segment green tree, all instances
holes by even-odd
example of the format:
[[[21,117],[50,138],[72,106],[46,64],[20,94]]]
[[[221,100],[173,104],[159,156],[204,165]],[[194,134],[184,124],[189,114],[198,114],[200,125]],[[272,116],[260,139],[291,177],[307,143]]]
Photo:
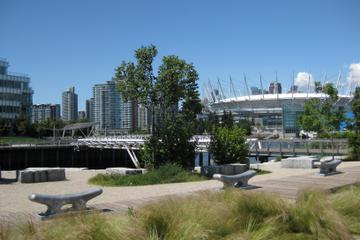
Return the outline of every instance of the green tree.
[[[249,164],[247,157],[249,152],[249,148],[246,142],[246,135],[245,130],[237,126],[235,126],[232,128],[221,127],[214,130],[211,139],[210,148],[210,153],[212,153],[215,159],[215,162],[219,164],[236,163],[242,163]]]
[[[119,67],[115,69],[115,77],[121,80],[118,85],[118,88],[125,100],[126,101],[134,101],[141,104],[145,107],[151,112],[152,118],[152,126],[151,130],[154,131],[155,125],[155,108],[158,103],[158,97],[156,91],[156,82],[157,80],[153,72],[153,62],[158,52],[155,46],[151,45],[147,47],[142,47],[135,52],[136,63],[128,62],[123,61]]]
[[[188,141],[195,132],[196,128],[195,122],[196,118],[196,114],[200,113],[202,108],[199,97],[197,81],[198,79],[198,74],[193,65],[173,55],[163,57],[162,63],[159,67],[157,77],[154,73],[153,62],[157,54],[157,50],[155,46],[151,45],[147,47],[142,47],[135,52],[136,63],[128,62],[123,62],[116,70],[115,76],[120,79],[118,88],[126,101],[133,101],[143,105],[150,110],[152,117],[152,135],[150,141],[146,144],[145,149],[142,155],[145,165],[152,165],[156,167],[167,162],[175,162],[187,167],[189,164],[190,154],[192,162],[194,157],[194,147]],[[157,121],[154,120],[156,115]]]
[[[229,128],[232,128],[234,124],[233,116],[232,115],[231,111],[227,113],[224,109],[222,119],[222,126]]]
[[[357,87],[355,91],[354,96],[351,103],[352,111],[354,115],[354,130],[358,131],[359,133],[360,129],[360,87]]]
[[[300,116],[299,123],[302,129],[306,131],[313,131],[317,132],[321,134],[335,131],[339,130],[340,122],[345,119],[344,114],[344,109],[340,108],[335,105],[338,99],[338,93],[337,89],[333,87],[332,83],[328,83],[323,86],[322,91],[329,96],[322,100],[320,99],[310,99],[305,102],[304,107],[304,113]]]
[[[189,139],[193,136],[193,132],[191,128],[188,128],[186,124],[181,118],[178,118],[174,121],[167,121],[164,126],[164,127],[160,129],[160,134],[152,135],[150,139],[146,144],[141,157],[142,165],[148,168],[156,167],[156,168],[167,163],[174,163],[182,166],[187,169],[192,169],[194,162],[195,148],[196,142],[190,142]]]
[[[238,123],[236,125],[241,128],[244,129],[245,133],[247,136],[251,135],[251,128],[252,124],[251,121],[250,121],[246,119],[240,119]]]
[[[355,91],[353,99],[351,103],[352,109],[352,111],[354,115],[354,131],[350,136],[349,140],[349,144],[351,149],[352,159],[356,160],[360,160],[360,87],[357,87]]]

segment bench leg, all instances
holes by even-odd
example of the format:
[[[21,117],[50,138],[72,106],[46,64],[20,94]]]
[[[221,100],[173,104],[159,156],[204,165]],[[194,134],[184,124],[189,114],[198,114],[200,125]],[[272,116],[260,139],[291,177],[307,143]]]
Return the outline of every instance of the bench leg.
[[[60,213],[62,211],[61,209],[62,205],[57,203],[53,204],[46,204],[47,208],[47,211],[43,214],[46,216],[47,216]]]
[[[81,200],[77,201],[76,201],[72,203],[72,209],[77,211],[80,210],[85,210],[87,209],[86,205],[87,201]]]
[[[242,180],[236,183],[235,187],[239,187],[239,188],[248,186],[248,179],[243,179],[245,180]]]
[[[234,187],[234,183],[225,181],[221,181],[223,182],[223,189]]]

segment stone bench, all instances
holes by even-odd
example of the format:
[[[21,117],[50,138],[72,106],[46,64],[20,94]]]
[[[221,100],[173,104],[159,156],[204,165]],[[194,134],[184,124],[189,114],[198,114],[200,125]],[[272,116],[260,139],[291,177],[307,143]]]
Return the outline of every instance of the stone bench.
[[[201,173],[202,175],[210,178],[215,174],[231,175],[240,174],[245,172],[249,169],[248,168],[247,164],[233,163],[234,164],[215,165],[209,166],[205,166],[201,167]]]
[[[66,212],[86,210],[88,209],[86,203],[91,199],[101,194],[103,190],[99,188],[94,188],[83,192],[71,194],[57,195],[33,194],[29,195],[29,200],[42,204],[47,205],[47,210],[43,213],[38,214],[42,219],[61,214]],[[62,209],[63,205],[72,204],[71,208],[66,209]]]
[[[224,185],[223,188],[236,187],[244,188],[248,186],[248,180],[254,176],[256,175],[256,171],[252,170],[249,170],[245,172],[240,174],[234,175],[229,175],[215,174],[214,173],[213,178],[223,182]]]
[[[335,160],[324,161],[320,162],[320,175],[324,175],[324,176],[338,172],[336,170],[336,168],[342,161],[338,159],[333,159]]]
[[[19,172],[19,181],[22,183],[35,183],[39,182],[58,181],[62,181],[66,179],[65,173],[65,169],[63,168],[30,168]]]

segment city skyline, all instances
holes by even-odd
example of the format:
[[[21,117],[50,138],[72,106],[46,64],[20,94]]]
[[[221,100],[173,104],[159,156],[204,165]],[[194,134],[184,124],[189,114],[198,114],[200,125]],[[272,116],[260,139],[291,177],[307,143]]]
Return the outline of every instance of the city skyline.
[[[259,73],[261,71],[265,87],[275,80],[276,71],[285,91],[290,89],[293,74],[310,72],[314,80],[322,80],[325,71],[331,81],[336,79],[340,70],[343,75],[343,81],[347,81],[350,66],[360,62],[360,34],[357,30],[360,17],[356,12],[360,7],[359,1],[319,1],[315,3],[308,1],[296,2],[276,1],[272,2],[260,1],[241,3],[230,1],[226,3],[201,1],[194,3],[190,2],[170,3],[164,1],[120,3],[110,1],[102,5],[93,1],[57,2],[33,1],[1,1],[0,27],[7,33],[0,40],[0,56],[6,58],[11,64],[10,70],[20,71],[28,74],[31,79],[31,85],[34,90],[34,104],[49,103],[61,103],[61,93],[71,86],[75,87],[79,96],[79,109],[85,110],[85,100],[90,98],[93,85],[111,80],[114,74],[114,69],[123,61],[133,61],[133,52],[142,45],[155,44],[160,51],[155,63],[159,63],[162,56],[174,54],[194,64],[200,76],[199,87],[204,98],[203,85],[209,81],[216,82],[218,76],[221,80],[224,88],[228,89],[230,74],[239,92],[243,87],[243,73],[246,72],[249,86],[259,86]],[[120,13],[117,9],[129,9]],[[356,64],[354,70],[359,71]]]

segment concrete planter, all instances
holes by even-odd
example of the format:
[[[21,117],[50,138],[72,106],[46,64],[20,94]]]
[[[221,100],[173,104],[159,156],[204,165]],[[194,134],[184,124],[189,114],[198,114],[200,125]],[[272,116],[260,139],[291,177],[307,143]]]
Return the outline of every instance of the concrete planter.
[[[65,170],[66,169],[60,168],[30,168],[19,172],[19,181],[22,183],[35,183],[39,182],[58,181],[62,181],[66,179]]]
[[[297,157],[293,157],[284,159],[282,159],[281,163],[281,167],[284,168],[294,168],[311,169],[316,167],[316,163],[320,161],[319,160],[316,156],[301,156]]]

